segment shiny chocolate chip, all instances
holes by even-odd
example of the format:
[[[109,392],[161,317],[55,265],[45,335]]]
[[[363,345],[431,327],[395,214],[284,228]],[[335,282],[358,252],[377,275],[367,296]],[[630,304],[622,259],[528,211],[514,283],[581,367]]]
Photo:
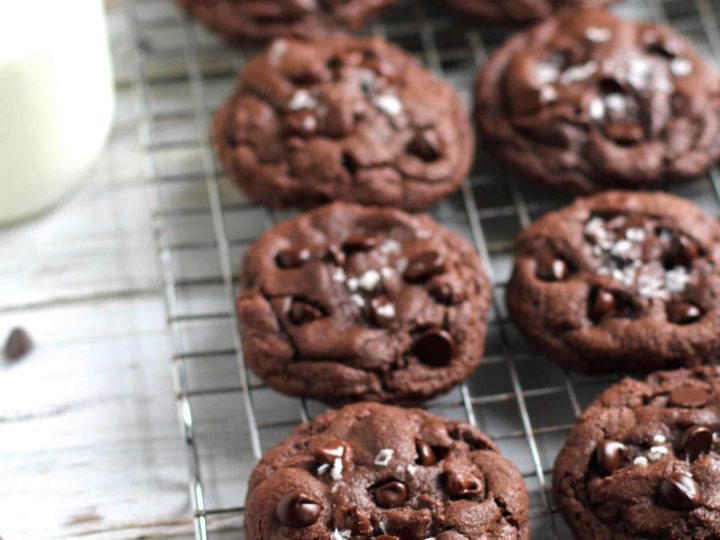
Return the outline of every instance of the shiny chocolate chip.
[[[424,466],[432,466],[437,464],[437,458],[431,446],[427,443],[421,440],[417,439],[416,442],[416,446],[418,457],[417,462]]]
[[[712,431],[706,427],[700,426],[694,426],[686,430],[683,434],[681,440],[681,449],[688,460],[693,461],[702,455],[708,453],[712,447],[713,439]]]
[[[441,143],[436,133],[431,130],[424,130],[417,133],[408,145],[408,151],[426,162],[432,162],[437,160],[441,154]]]
[[[477,478],[470,474],[457,472],[450,472],[445,475],[445,482],[447,491],[451,498],[460,498],[477,496],[481,496],[484,492],[483,485]]]
[[[320,516],[322,509],[321,505],[310,497],[301,493],[297,493],[284,496],[279,502],[276,509],[276,516],[280,522],[287,526],[297,528],[310,526],[317,521]]]
[[[699,407],[707,403],[710,399],[710,395],[705,389],[688,386],[684,386],[676,389],[671,393],[669,399],[671,404],[682,407],[689,408]]]
[[[295,325],[303,325],[323,317],[323,314],[319,309],[312,305],[301,301],[295,301],[289,310],[288,317]]]
[[[380,243],[376,237],[365,235],[354,235],[347,238],[344,242],[342,247],[345,252],[351,252],[370,251],[376,247]]]
[[[4,356],[9,360],[18,360],[22,358],[30,352],[34,346],[31,338],[27,332],[22,328],[17,327],[13,329],[8,336],[3,349]]]
[[[663,502],[670,508],[681,510],[690,510],[696,507],[700,501],[700,492],[697,484],[689,473],[672,472],[663,479],[660,485],[660,496]]]
[[[376,488],[374,494],[377,505],[383,508],[395,508],[403,506],[407,500],[408,496],[407,488],[401,481],[394,480],[381,485]]]
[[[616,302],[613,293],[602,289],[597,290],[591,303],[590,315],[593,320],[597,321],[601,320],[615,309]]]
[[[604,474],[611,474],[620,468],[621,465],[626,453],[626,449],[625,445],[619,442],[605,439],[601,441],[596,448],[596,459],[599,467]]]
[[[409,261],[403,275],[406,279],[413,281],[422,281],[445,271],[445,259],[441,253],[431,250],[412,257]]]
[[[692,304],[685,302],[669,302],[666,307],[667,318],[670,322],[681,325],[684,324],[690,324],[695,322],[700,319],[702,313],[698,307]]]
[[[412,349],[413,354],[423,363],[435,367],[440,367],[448,365],[451,361],[455,353],[455,345],[453,337],[447,331],[439,329],[433,329],[426,332],[416,339]]]
[[[545,281],[563,281],[569,276],[569,269],[567,263],[561,259],[546,255],[538,260],[536,271],[537,277]]]
[[[277,266],[284,269],[296,268],[301,266],[310,259],[311,253],[309,249],[305,248],[291,248],[280,251],[275,258]]]
[[[679,265],[690,266],[692,262],[699,254],[699,248],[696,242],[690,238],[684,235],[681,235],[673,238],[670,249],[669,260],[670,265]]]
[[[353,462],[353,452],[349,444],[344,441],[337,439],[333,439],[314,449],[315,460],[322,464],[333,464],[337,458],[341,460],[346,469],[347,468],[351,467]]]

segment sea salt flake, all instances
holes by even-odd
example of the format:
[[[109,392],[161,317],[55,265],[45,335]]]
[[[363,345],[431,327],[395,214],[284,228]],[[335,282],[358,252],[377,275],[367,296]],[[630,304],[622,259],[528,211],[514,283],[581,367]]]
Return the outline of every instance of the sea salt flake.
[[[615,112],[625,112],[627,109],[627,100],[622,94],[616,93],[605,95],[604,102],[607,108]]]
[[[350,277],[352,278],[347,279],[346,284],[348,289],[352,291],[356,291],[358,289],[359,283],[358,279],[354,277]]]
[[[684,267],[678,266],[666,272],[665,279],[665,284],[668,291],[675,293],[682,292],[691,278]]]
[[[639,456],[634,459],[633,463],[638,466],[642,467],[646,467],[648,464],[648,459],[643,456]]]
[[[331,540],[348,540],[351,536],[353,531],[349,530],[343,530],[341,531],[337,529],[335,529],[331,535]]]
[[[384,304],[376,308],[377,314],[385,318],[392,318],[396,316],[396,311],[394,305],[387,303],[389,304]]]
[[[409,464],[406,469],[407,469],[407,472],[411,475],[415,475],[417,468],[415,465],[411,464]]]
[[[558,80],[559,75],[558,67],[554,64],[546,62],[542,62],[535,65],[535,76],[539,83],[544,84],[552,83]]]
[[[653,443],[657,444],[658,445],[665,443],[667,441],[666,437],[662,434],[655,434],[653,438]]]
[[[561,84],[570,84],[583,81],[591,77],[598,69],[598,63],[594,59],[584,64],[576,66],[572,66],[563,72],[560,78]]]
[[[691,61],[685,58],[676,58],[671,61],[670,66],[670,70],[672,74],[676,77],[685,77],[691,74],[693,70],[693,65]]]
[[[556,90],[551,86],[543,86],[540,91],[540,101],[543,103],[552,103],[558,99],[558,94]]]
[[[646,239],[646,233],[644,229],[640,228],[628,228],[625,232],[625,238],[630,241],[636,243],[643,243]]]
[[[346,275],[343,268],[339,267],[338,267],[333,271],[332,276],[332,281],[337,283],[341,283],[345,282],[346,278]]]
[[[596,43],[602,43],[606,42],[610,40],[612,36],[612,32],[609,28],[603,27],[588,26],[585,31],[585,37],[590,41]]]
[[[381,449],[375,458],[374,463],[375,465],[384,466],[388,465],[392,459],[394,454],[394,450],[390,449]]]
[[[359,286],[363,289],[369,292],[374,290],[380,282],[382,278],[381,274],[375,270],[368,270],[360,277],[359,282]]]
[[[330,468],[330,465],[326,463],[321,465],[317,468],[317,473],[319,476],[323,476],[326,472],[327,473]]]
[[[403,111],[403,104],[397,97],[391,94],[384,94],[377,97],[374,102],[375,104],[381,111],[390,116],[395,116],[399,114]]]
[[[382,267],[380,271],[381,274],[384,279],[390,279],[394,276],[395,272],[392,268],[388,267]]]
[[[333,463],[332,468],[330,472],[332,478],[336,481],[342,479],[343,466],[341,458],[336,458]]]
[[[296,111],[312,109],[317,106],[317,102],[313,96],[306,90],[300,90],[296,91],[289,104],[289,108],[293,111]]]
[[[386,255],[397,253],[399,253],[401,249],[400,243],[392,239],[388,239],[381,244],[380,248],[380,252]]]
[[[589,108],[589,114],[592,119],[599,120],[603,118],[605,114],[605,106],[602,100],[598,99],[595,99],[591,101]]]
[[[619,257],[625,257],[629,255],[632,250],[632,244],[626,240],[618,240],[612,247],[610,251],[612,256]]]
[[[648,458],[652,461],[657,461],[663,457],[661,456],[667,455],[669,451],[666,447],[662,446],[652,446],[648,454]]]
[[[351,294],[351,299],[357,306],[361,308],[365,306],[365,302],[364,298],[357,294],[353,294],[352,296]]]

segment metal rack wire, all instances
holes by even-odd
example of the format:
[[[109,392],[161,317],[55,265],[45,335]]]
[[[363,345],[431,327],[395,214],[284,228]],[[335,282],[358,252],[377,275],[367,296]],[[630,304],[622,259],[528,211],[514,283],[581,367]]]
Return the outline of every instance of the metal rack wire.
[[[298,423],[323,410],[319,404],[284,398],[270,391],[245,370],[234,305],[235,271],[243,250],[268,227],[291,214],[263,209],[246,201],[227,182],[215,160],[206,130],[213,110],[230,91],[247,52],[225,48],[193,22],[185,19],[169,0],[125,0],[136,46],[135,81],[140,107],[140,137],[145,150],[145,164],[159,256],[162,264],[168,319],[175,351],[172,366],[181,429],[185,438],[190,468],[190,497],[197,539],[216,538],[215,531],[226,527],[239,532],[247,477],[261,453],[282,439]],[[519,181],[500,170],[479,149],[475,169],[458,194],[432,210],[433,217],[473,241],[492,277],[493,303],[486,357],[471,379],[451,393],[427,404],[437,414],[467,420],[495,439],[504,454],[515,461],[525,478],[531,497],[531,522],[533,539],[571,538],[555,511],[549,491],[552,462],[578,412],[615,378],[589,378],[566,374],[529,350],[505,313],[503,295],[511,264],[511,242],[516,232],[540,214],[566,204],[568,199]],[[401,45],[456,86],[469,101],[470,82],[489,52],[509,35],[506,30],[467,28],[436,2],[401,0],[399,6],[369,30]],[[633,0],[618,7],[619,12],[630,17],[669,23],[692,38],[704,56],[720,64],[720,0]],[[703,180],[674,189],[716,215],[720,214],[720,173],[716,168]]]

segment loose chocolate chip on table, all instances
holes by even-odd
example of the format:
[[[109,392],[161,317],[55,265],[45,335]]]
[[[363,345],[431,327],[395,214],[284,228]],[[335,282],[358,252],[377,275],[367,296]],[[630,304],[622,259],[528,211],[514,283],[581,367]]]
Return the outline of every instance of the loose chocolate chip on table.
[[[322,312],[317,308],[307,303],[299,301],[297,301],[292,304],[288,315],[290,320],[295,324],[300,325],[308,323],[320,318],[323,316]]]
[[[449,495],[453,498],[459,498],[480,495],[483,493],[483,485],[478,479],[471,475],[465,473],[455,472],[450,472],[446,474],[446,487]]]
[[[681,449],[688,460],[693,461],[697,459],[701,455],[709,452],[712,446],[713,440],[713,435],[711,430],[703,426],[694,426],[686,430],[683,434],[681,441]]]
[[[605,439],[598,444],[596,451],[596,457],[598,465],[605,474],[611,474],[619,468],[625,456],[626,450],[625,445],[619,442]]]
[[[434,452],[432,448],[429,444],[425,442],[420,440],[416,440],[416,447],[418,455],[418,462],[424,466],[432,466],[437,464],[437,459]]]
[[[567,264],[561,259],[549,255],[544,257],[543,257],[538,261],[536,273],[537,277],[545,281],[561,281],[567,278],[569,272]]]
[[[602,289],[597,290],[591,305],[590,315],[594,320],[598,321],[602,319],[614,309],[616,304],[614,295],[610,292]]]
[[[340,459],[346,468],[351,466],[353,462],[353,452],[351,447],[344,441],[338,439],[334,439],[320,446],[315,448],[314,452],[315,458],[318,462],[328,464],[333,464],[336,459]]]
[[[413,281],[424,280],[441,273],[445,271],[445,259],[442,254],[437,251],[432,250],[424,252],[411,258],[403,274],[405,278]]]
[[[309,526],[316,522],[320,516],[322,509],[320,504],[305,494],[298,493],[284,496],[279,502],[276,509],[276,516],[280,522],[287,526],[297,528]]]
[[[671,302],[667,304],[666,311],[668,320],[676,324],[689,324],[698,320],[701,316],[701,312],[699,308],[692,304],[684,302]]]
[[[447,331],[439,329],[433,329],[426,332],[417,338],[413,346],[412,351],[422,363],[432,366],[444,366],[450,363],[455,353],[455,346],[453,337]]]
[[[699,504],[700,498],[699,488],[690,474],[684,473],[672,472],[667,477],[662,480],[660,487],[660,495],[663,502],[669,507],[680,510],[690,510],[694,508]]]
[[[375,499],[378,506],[385,508],[396,508],[401,506],[407,501],[408,495],[406,486],[401,481],[391,481],[381,485],[375,489]]]
[[[4,354],[7,359],[12,360],[19,360],[31,351],[33,347],[33,343],[28,333],[22,328],[14,328],[10,333],[6,341],[4,348]]]
[[[311,253],[309,249],[305,248],[289,248],[279,252],[276,257],[276,262],[279,267],[285,269],[296,268],[301,266],[310,259]]]
[[[671,393],[669,399],[671,404],[688,408],[699,407],[707,403],[710,399],[710,395],[705,389],[688,386],[684,386],[676,389]]]

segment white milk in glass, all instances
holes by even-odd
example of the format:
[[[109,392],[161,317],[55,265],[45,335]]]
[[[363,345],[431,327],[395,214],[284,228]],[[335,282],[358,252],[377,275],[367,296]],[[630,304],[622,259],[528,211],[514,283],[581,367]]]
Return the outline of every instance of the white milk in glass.
[[[114,97],[106,24],[102,0],[0,0],[0,223],[8,223],[37,213],[51,206],[71,190],[83,176],[102,148],[112,120]]]

